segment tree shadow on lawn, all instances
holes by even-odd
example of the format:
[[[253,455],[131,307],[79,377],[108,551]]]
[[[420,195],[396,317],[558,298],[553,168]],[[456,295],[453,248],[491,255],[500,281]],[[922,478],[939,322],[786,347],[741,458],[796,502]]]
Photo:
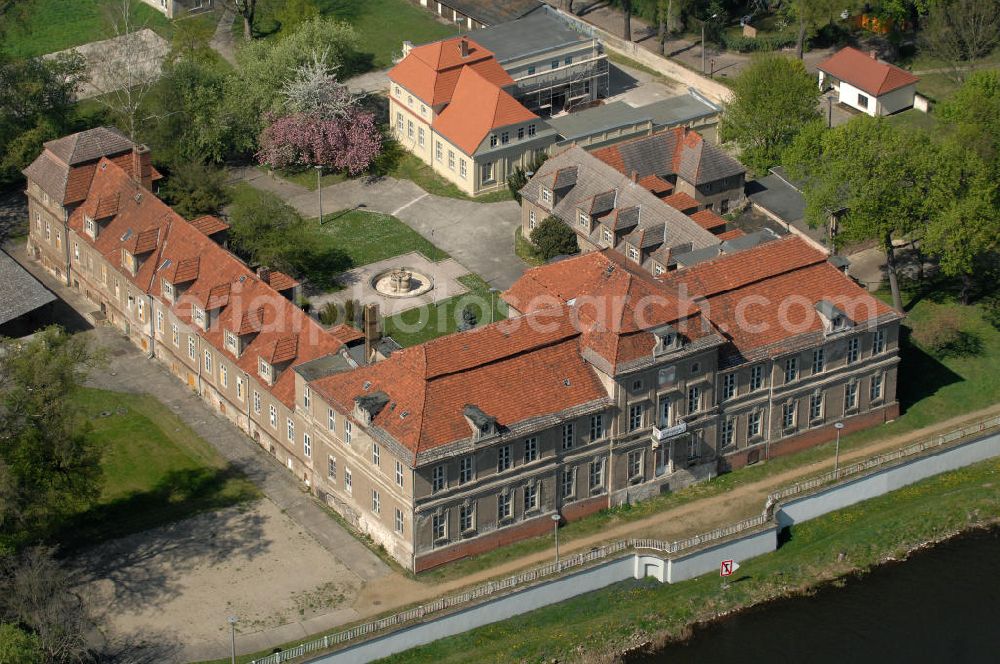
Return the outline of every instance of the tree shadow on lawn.
[[[915,404],[926,398],[930,397],[946,386],[965,380],[962,376],[956,373],[938,360],[917,346],[911,339],[911,330],[905,326],[900,326],[900,359],[897,396],[902,413],[906,412]]]

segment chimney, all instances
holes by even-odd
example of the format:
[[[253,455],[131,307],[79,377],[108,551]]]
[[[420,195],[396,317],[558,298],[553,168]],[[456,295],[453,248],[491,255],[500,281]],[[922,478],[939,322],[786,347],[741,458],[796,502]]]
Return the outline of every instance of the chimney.
[[[381,338],[379,314],[379,304],[371,303],[365,306],[363,316],[363,330],[365,341],[365,358],[368,363],[372,362],[375,345]]]
[[[146,145],[140,144],[134,144],[132,152],[132,175],[134,180],[139,183],[148,190],[152,190],[152,170],[150,149]]]
[[[469,56],[469,44],[467,38],[463,37],[460,40],[459,45],[461,57],[465,58]]]
[[[631,180],[633,183],[637,183],[638,178],[637,177],[637,171],[633,169],[631,172],[630,176]]]
[[[873,60],[877,60],[877,52],[874,48],[869,51],[869,55]]]
[[[270,284],[270,270],[267,266],[262,266],[257,268],[256,272],[259,280],[265,283]]]

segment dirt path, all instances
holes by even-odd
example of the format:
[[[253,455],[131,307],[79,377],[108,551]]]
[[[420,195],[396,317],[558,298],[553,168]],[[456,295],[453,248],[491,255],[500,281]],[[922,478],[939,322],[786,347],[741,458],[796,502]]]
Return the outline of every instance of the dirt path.
[[[763,508],[766,497],[772,491],[800,479],[818,474],[832,468],[833,460],[829,459],[788,470],[714,496],[694,501],[643,519],[614,526],[594,535],[561,542],[561,551],[567,554],[589,549],[607,541],[632,537],[651,537],[669,540],[679,539],[709,530],[759,513]],[[353,607],[362,617],[381,613],[393,606],[403,606],[428,600],[495,577],[512,574],[522,569],[550,561],[553,552],[546,549],[462,578],[433,585],[396,577],[388,577],[371,582],[363,589]],[[1000,413],[1000,403],[989,408],[955,417],[936,425],[872,443],[840,454],[843,462],[862,459],[889,450],[903,447],[911,443],[960,426],[969,422]]]

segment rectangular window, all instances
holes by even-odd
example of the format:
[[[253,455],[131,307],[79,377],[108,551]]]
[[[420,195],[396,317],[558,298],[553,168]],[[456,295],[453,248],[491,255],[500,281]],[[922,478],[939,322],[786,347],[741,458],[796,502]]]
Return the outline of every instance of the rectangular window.
[[[463,179],[467,179],[467,164],[466,160],[462,159],[459,162],[459,169],[460,175]]]
[[[858,105],[863,108],[867,109],[868,107],[869,99],[866,95],[858,93]]]
[[[825,364],[825,353],[823,347],[818,349],[814,349],[813,353],[812,368],[812,374],[818,374],[824,371]]]
[[[534,483],[524,486],[524,511],[526,512],[538,509],[538,485]]]
[[[533,66],[529,66],[527,69],[527,75],[532,75],[536,73],[536,68]]]
[[[591,416],[590,421],[590,440],[595,441],[604,437],[604,418],[603,414],[596,414]]]
[[[407,135],[409,139],[414,139],[415,128],[414,124],[412,120],[407,120]]]
[[[529,211],[529,229],[534,229],[536,224],[536,214],[533,209]]]
[[[230,330],[226,330],[224,334],[224,341],[226,349],[233,353],[233,354],[237,354],[238,347],[237,344],[238,339],[236,334]]]
[[[761,388],[764,382],[764,369],[763,365],[756,365],[751,367],[750,380],[750,390],[755,391]]]
[[[760,435],[761,431],[762,416],[762,412],[758,410],[749,414],[747,420],[747,434],[748,440]]]
[[[572,498],[575,494],[575,468],[567,468],[562,471],[560,481],[560,488],[561,496],[564,500]]]
[[[336,481],[337,477],[337,463],[335,457],[329,455],[328,460],[328,468],[327,470],[329,479]]]
[[[399,508],[395,508],[394,513],[394,529],[397,534],[403,534],[404,528],[404,524],[403,513]]]
[[[491,134],[490,137],[490,147],[496,147],[498,144],[498,138],[496,134]]]
[[[420,147],[425,147],[425,130],[422,126],[418,130],[418,143]]]
[[[693,386],[688,389],[688,414],[696,413],[700,410],[701,392],[699,387]]]
[[[606,245],[611,246],[613,242],[613,236],[612,232],[608,229],[603,229],[603,239]]]
[[[336,413],[332,408],[328,408],[328,413],[327,423],[329,431],[335,431],[336,425]]]
[[[191,360],[196,360],[196,344],[195,340],[193,336],[188,336],[188,355]]]
[[[158,333],[162,333],[163,329],[163,321],[164,319],[162,310],[158,310],[156,317],[156,329]]]
[[[583,227],[589,227],[590,219],[588,214],[581,210],[577,210],[577,216],[579,225]]]
[[[434,540],[441,540],[446,538],[447,534],[447,518],[446,514],[436,514],[432,516],[432,536]]]
[[[344,440],[347,445],[351,443],[352,432],[353,426],[351,421],[345,419],[344,426]]]
[[[306,385],[303,392],[303,405],[306,409],[310,408],[311,404],[311,392],[310,388]]]
[[[443,490],[446,486],[446,465],[442,464],[433,468],[432,473],[432,494]]]
[[[511,445],[506,445],[498,448],[497,453],[497,472],[503,472],[511,468]]]
[[[659,403],[659,426],[662,427],[670,426],[671,422],[672,401],[669,397],[661,396]]]
[[[699,441],[695,436],[691,436],[688,441],[688,457],[689,461],[696,458],[700,456],[700,446]]]
[[[730,373],[723,376],[722,396],[722,400],[727,400],[733,398],[736,393],[736,373]]]
[[[885,329],[880,329],[875,332],[873,343],[873,348],[872,350],[873,354],[879,354],[885,351],[886,347],[886,338]]]
[[[286,427],[287,439],[290,441],[294,441],[295,435],[295,429],[294,422],[290,418],[286,418]]]
[[[473,480],[473,460],[472,456],[466,456],[461,459],[459,463],[459,484],[464,484]]]
[[[783,427],[787,429],[794,427],[795,423],[796,407],[796,402],[793,401],[783,404],[782,409],[782,421]]]
[[[638,250],[634,247],[628,246],[628,257],[632,260],[638,262],[639,260],[639,254]]]
[[[644,409],[642,404],[634,404],[629,407],[629,418],[628,422],[629,426],[629,431],[634,431],[642,427],[643,421],[643,413]]]
[[[403,467],[400,461],[395,461],[395,479],[397,486],[404,487],[404,478]]]
[[[456,166],[454,151],[450,150],[448,152],[448,169],[454,171]]]
[[[810,421],[816,420],[822,417],[823,407],[823,397],[821,393],[810,395]]]
[[[543,187],[541,190],[541,197],[543,202],[547,203],[551,203],[552,199],[552,191]]]
[[[536,133],[536,125],[534,124],[529,124],[528,127],[528,136],[534,136]]]
[[[794,357],[785,359],[784,382],[787,383],[794,381],[797,377],[797,358]]]
[[[860,337],[853,337],[848,342],[846,361],[849,364],[856,362],[859,358],[860,344]]]
[[[564,65],[568,65],[572,64],[573,59],[572,56],[565,56],[564,61]]]
[[[882,375],[872,376],[870,388],[870,400],[873,402],[881,399],[883,390],[883,379]]]
[[[572,422],[563,423],[562,432],[562,449],[568,450],[573,448],[575,439],[575,424]]]
[[[380,446],[376,443],[372,443],[372,449],[371,456],[372,464],[376,466],[376,467],[380,466]]]
[[[380,496],[378,491],[373,489],[372,492],[372,512],[376,514],[380,514]]]
[[[348,494],[352,492],[352,474],[349,468],[345,467],[344,472],[344,484],[345,490]]]
[[[560,62],[558,59],[555,59],[551,61],[551,69],[555,69],[559,68]]]
[[[525,135],[525,127],[519,127],[517,130],[517,139],[522,141]]]
[[[730,417],[723,421],[720,434],[721,447],[727,447],[733,444],[735,440],[735,422],[734,418]]]
[[[404,124],[403,117],[401,112],[397,112],[396,125],[398,133],[402,135]]]
[[[275,406],[272,403],[269,407],[269,421],[272,428],[277,429],[277,411]]]
[[[633,450],[628,453],[627,469],[629,480],[641,480],[643,473],[643,454],[642,450]]]
[[[140,321],[145,321],[144,310],[144,300],[141,296],[136,300],[137,306],[137,316]]]
[[[469,505],[461,505],[459,508],[459,524],[461,532],[467,532],[473,530],[475,526],[475,506],[471,504]]]
[[[501,131],[500,139],[501,145],[505,145],[509,143],[510,139],[509,132],[507,131],[503,131],[502,133]]]
[[[539,454],[538,449],[538,442],[537,438],[534,437],[526,439],[524,445],[524,463],[530,463],[538,459]]]
[[[435,159],[440,162],[443,158],[443,152],[442,143],[436,140],[435,145]]]
[[[74,258],[78,263],[80,259],[79,244],[78,242],[74,242]]]
[[[309,433],[303,433],[303,451],[306,458],[311,458],[311,437]]]
[[[242,376],[237,375],[236,386],[237,397],[239,401],[244,401],[244,384]]]
[[[498,493],[497,512],[497,517],[499,521],[511,518],[512,514],[512,506],[511,495],[508,493]]]
[[[589,487],[592,493],[599,490],[603,491],[604,485],[604,458],[589,463]]]
[[[220,375],[220,380],[223,387],[228,387],[228,371],[225,365],[220,363],[219,369]]]
[[[494,180],[494,173],[493,162],[486,162],[481,165],[481,179],[483,183],[492,183]]]
[[[260,416],[261,410],[261,402],[260,393],[256,389],[253,393],[253,405],[254,413]]]
[[[858,384],[856,381],[852,381],[845,386],[845,411],[853,409],[857,407],[858,388]]]

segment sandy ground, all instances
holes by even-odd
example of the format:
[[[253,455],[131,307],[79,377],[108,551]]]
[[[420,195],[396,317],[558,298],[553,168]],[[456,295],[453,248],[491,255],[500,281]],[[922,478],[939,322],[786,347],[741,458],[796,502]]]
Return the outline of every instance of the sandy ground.
[[[141,638],[177,644],[178,650],[171,659],[188,659],[183,653],[188,646],[228,643],[227,615],[238,616],[238,634],[258,632],[324,615],[345,623],[358,617],[349,605],[363,582],[266,498],[253,504],[224,509],[98,546],[75,561],[85,580],[83,590],[110,633],[119,638]]]

